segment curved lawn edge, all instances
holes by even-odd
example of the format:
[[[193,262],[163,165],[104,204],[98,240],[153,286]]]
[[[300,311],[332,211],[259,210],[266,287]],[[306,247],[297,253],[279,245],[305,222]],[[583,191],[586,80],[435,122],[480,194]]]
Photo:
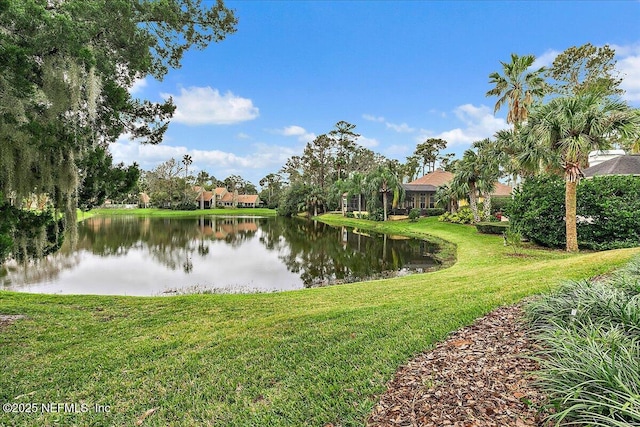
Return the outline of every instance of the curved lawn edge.
[[[355,223],[331,214],[321,220],[400,234],[414,233],[434,235],[457,244],[458,260],[451,268],[397,278],[270,294],[234,295],[198,295],[167,297],[131,297],[40,295],[0,292],[0,313],[27,316],[0,330],[0,355],[6,367],[0,379],[0,400],[4,402],[86,402],[111,406],[110,413],[36,414],[0,414],[0,425],[47,425],[62,417],[62,424],[132,425],[150,408],[159,408],[144,420],[144,425],[312,426],[323,425],[361,426],[398,367],[455,331],[499,306],[517,302],[525,296],[552,290],[565,280],[585,278],[606,273],[626,263],[640,248],[568,255],[564,252],[526,249],[526,257],[512,257],[499,236],[479,235],[475,228],[438,222],[432,217],[413,223]]]

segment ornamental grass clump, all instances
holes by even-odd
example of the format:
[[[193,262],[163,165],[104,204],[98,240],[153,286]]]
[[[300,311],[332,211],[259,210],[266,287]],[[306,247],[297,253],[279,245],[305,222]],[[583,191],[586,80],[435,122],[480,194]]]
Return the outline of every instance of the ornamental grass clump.
[[[626,267],[608,278],[570,283],[564,286],[556,293],[543,297],[527,306],[527,314],[533,330],[543,349],[538,356],[541,368],[538,375],[541,385],[549,397],[550,403],[554,408],[548,420],[558,425],[623,426],[640,426],[640,259],[636,259]]]

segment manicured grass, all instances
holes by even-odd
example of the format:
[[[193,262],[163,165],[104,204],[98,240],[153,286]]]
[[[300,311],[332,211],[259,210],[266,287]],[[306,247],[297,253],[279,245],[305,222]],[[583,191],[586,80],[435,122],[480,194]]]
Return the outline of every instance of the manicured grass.
[[[521,297],[554,289],[562,280],[582,278],[601,274],[623,265],[640,248],[571,255],[562,252],[525,249],[526,257],[511,256],[499,236],[478,234],[474,227],[439,223],[433,218],[382,224],[327,215],[322,221],[409,235],[431,234],[457,244],[457,262],[452,267],[431,273],[384,280],[281,293],[246,295],[199,295],[163,297],[52,296],[0,292],[0,314],[24,314],[29,316],[0,331],[0,356],[5,370],[0,377],[0,402],[54,402],[110,405],[110,413],[0,414],[0,425],[133,425],[149,410],[157,408],[141,425],[232,426],[360,426],[398,366],[458,328],[498,306],[518,301]]]
[[[262,208],[222,208],[187,211],[172,210],[155,208],[133,209],[118,209],[100,208],[89,211],[90,215],[126,215],[149,216],[178,217],[198,217],[204,215],[230,215],[239,216],[243,215],[250,216],[276,216],[276,211],[272,209]]]

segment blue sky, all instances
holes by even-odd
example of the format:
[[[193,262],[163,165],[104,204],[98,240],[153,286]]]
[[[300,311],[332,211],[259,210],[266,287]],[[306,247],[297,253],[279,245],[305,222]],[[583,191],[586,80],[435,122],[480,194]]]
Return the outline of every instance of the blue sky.
[[[437,136],[450,142],[445,152],[462,153],[473,141],[492,136],[497,130],[506,128],[505,110],[493,115],[494,98],[487,98],[489,73],[501,70],[500,61],[508,61],[511,53],[536,55],[539,65],[549,65],[555,56],[567,48],[589,42],[598,46],[609,44],[616,48],[619,71],[624,75],[625,99],[633,106],[640,108],[640,1],[428,1],[226,1],[227,6],[235,10],[239,21],[236,33],[202,51],[188,51],[180,69],[170,71],[162,82],[146,79],[138,82],[131,92],[138,97],[158,101],[172,95],[178,109],[161,145],[147,147],[123,137],[110,147],[116,162],[137,163],[147,170],[168,159],[190,154],[193,159],[192,171],[205,170],[220,179],[237,173],[255,184],[268,173],[277,172],[289,156],[301,154],[304,145],[318,135],[329,132],[340,119],[355,124],[360,144],[389,157],[404,161],[421,141]]]

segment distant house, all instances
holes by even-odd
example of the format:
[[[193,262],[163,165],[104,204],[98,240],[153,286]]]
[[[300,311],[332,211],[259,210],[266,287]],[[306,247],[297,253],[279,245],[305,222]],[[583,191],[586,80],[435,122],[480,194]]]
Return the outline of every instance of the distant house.
[[[422,210],[435,207],[435,194],[438,187],[449,184],[453,180],[454,174],[443,170],[435,170],[409,183],[403,185],[405,192],[405,199],[401,207],[408,211],[414,208],[418,208]],[[492,197],[509,196],[512,194],[512,187],[496,181],[494,191],[491,193]]]
[[[423,176],[409,183],[402,184],[405,194],[404,201],[400,202],[394,213],[399,214],[407,214],[412,208],[417,208],[422,211],[435,207],[435,195],[438,187],[449,184],[452,180],[455,174],[442,170],[438,169]],[[512,192],[512,187],[498,182],[496,182],[494,191],[491,196],[510,196]],[[346,193],[343,197],[343,208],[344,212],[358,210],[358,195],[347,200]],[[363,196],[362,205],[362,209],[366,210],[365,198]],[[388,197],[389,203],[391,203],[392,197]]]
[[[254,208],[258,207],[260,203],[260,199],[258,195],[238,195],[237,198],[237,207],[241,207]]]
[[[209,209],[215,206],[215,201],[214,192],[205,190],[204,188],[196,185],[193,189],[197,194],[195,199],[200,209]]]
[[[422,210],[435,207],[435,195],[437,188],[446,184],[450,183],[454,176],[452,173],[438,169],[423,176],[411,182],[402,185],[405,191],[405,198],[400,207],[408,211],[414,208],[418,208]]]
[[[230,194],[226,188],[222,187],[218,187],[214,189],[215,197],[215,205],[217,206],[221,206],[221,202],[223,198],[225,195]]]
[[[588,158],[588,163],[590,167],[592,167],[604,162],[615,158],[619,156],[624,156],[626,151],[617,149],[615,150],[603,150],[593,151],[589,153]]]
[[[635,154],[633,155],[620,155],[618,156],[597,164],[588,168],[583,171],[585,178],[591,178],[595,176],[612,175],[625,175],[640,176],[640,154]]]
[[[246,207],[255,208],[259,206],[261,202],[258,195],[239,195],[237,191],[229,192],[226,188],[218,187],[212,193],[215,197],[215,205],[219,207]]]

